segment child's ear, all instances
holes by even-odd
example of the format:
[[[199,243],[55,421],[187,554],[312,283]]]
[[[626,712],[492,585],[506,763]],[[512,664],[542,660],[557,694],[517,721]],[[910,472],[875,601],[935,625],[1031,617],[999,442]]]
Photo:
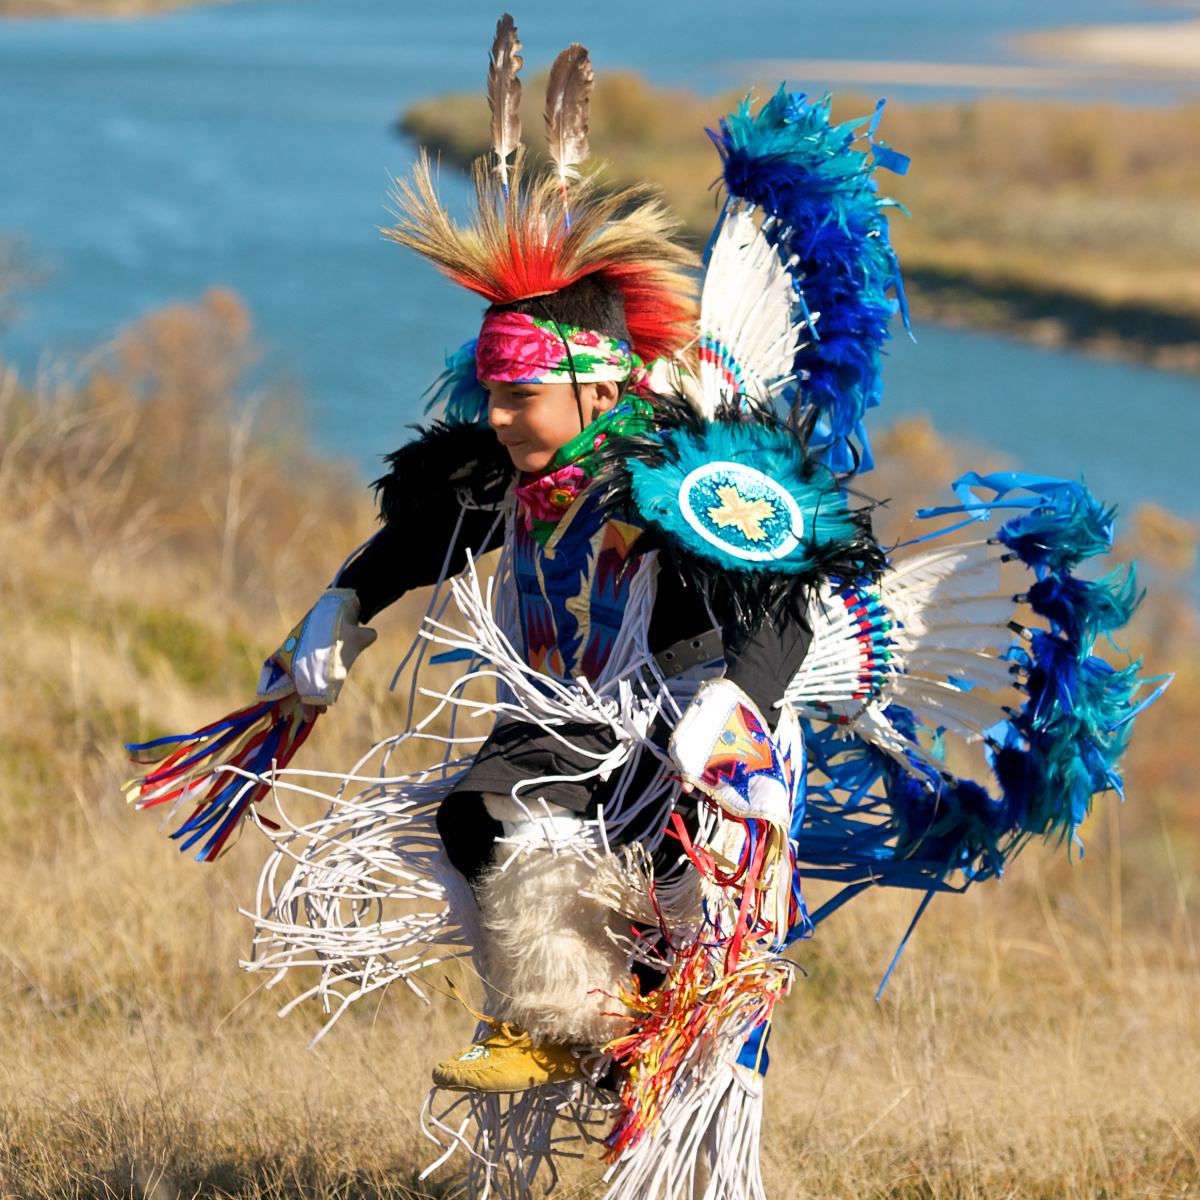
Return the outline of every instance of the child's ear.
[[[621,386],[617,381],[607,380],[603,380],[594,382],[595,394],[595,412],[598,414],[606,412],[615,407],[620,398]]]

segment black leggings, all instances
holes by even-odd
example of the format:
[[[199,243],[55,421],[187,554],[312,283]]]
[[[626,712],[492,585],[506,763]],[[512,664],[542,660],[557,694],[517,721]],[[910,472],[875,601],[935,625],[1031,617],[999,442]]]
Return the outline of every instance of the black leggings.
[[[503,836],[503,825],[487,812],[481,792],[454,792],[443,801],[436,814],[437,829],[451,864],[466,877],[473,890],[477,890],[484,873],[491,864],[495,840]]]

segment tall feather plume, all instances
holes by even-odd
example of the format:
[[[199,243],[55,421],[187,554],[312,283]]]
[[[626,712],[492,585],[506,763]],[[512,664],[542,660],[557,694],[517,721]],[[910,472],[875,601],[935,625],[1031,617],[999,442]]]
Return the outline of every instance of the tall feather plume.
[[[522,86],[517,76],[523,65],[521,46],[512,16],[505,12],[499,21],[490,56],[488,80],[488,101],[492,116],[491,125],[493,147],[497,157],[497,169],[503,188],[508,189],[508,158],[519,146],[521,129],[519,111]]]
[[[564,196],[568,179],[577,176],[576,166],[586,160],[589,154],[588,135],[589,101],[594,75],[587,49],[580,44],[573,44],[558,55],[551,70],[546,95],[545,117],[548,152],[555,165]]]
[[[647,185],[601,192],[590,177],[581,177],[572,188],[572,214],[568,223],[558,178],[553,172],[528,178],[524,150],[514,159],[507,190],[482,158],[474,164],[475,212],[464,226],[454,221],[439,200],[424,150],[410,180],[397,179],[393,198],[399,210],[400,224],[383,231],[387,237],[425,256],[455,282],[498,304],[555,292],[587,274],[601,273],[622,290],[635,352],[645,360],[676,352],[693,338],[698,311],[694,300],[696,255],[674,238],[679,224]]]

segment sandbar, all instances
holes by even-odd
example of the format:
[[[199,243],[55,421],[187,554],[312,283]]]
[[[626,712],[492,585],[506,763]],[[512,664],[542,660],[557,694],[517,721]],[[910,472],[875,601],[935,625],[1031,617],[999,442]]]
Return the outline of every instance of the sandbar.
[[[1159,72],[1200,72],[1200,19],[1173,22],[1087,26],[1023,35],[1015,40],[1016,46],[1024,52],[1071,62],[1121,67]]]

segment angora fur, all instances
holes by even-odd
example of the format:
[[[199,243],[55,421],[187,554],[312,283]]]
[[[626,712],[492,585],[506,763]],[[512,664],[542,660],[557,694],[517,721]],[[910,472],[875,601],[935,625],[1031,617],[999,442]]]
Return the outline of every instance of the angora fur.
[[[594,869],[573,853],[536,849],[519,854],[502,870],[495,870],[485,881],[479,895],[485,939],[488,984],[493,993],[493,1014],[526,1030],[534,1040],[600,1047],[627,1027],[624,1007],[617,998],[619,986],[632,986],[627,952],[611,939],[609,931],[621,929],[621,919],[596,900],[579,895],[594,881]]]

